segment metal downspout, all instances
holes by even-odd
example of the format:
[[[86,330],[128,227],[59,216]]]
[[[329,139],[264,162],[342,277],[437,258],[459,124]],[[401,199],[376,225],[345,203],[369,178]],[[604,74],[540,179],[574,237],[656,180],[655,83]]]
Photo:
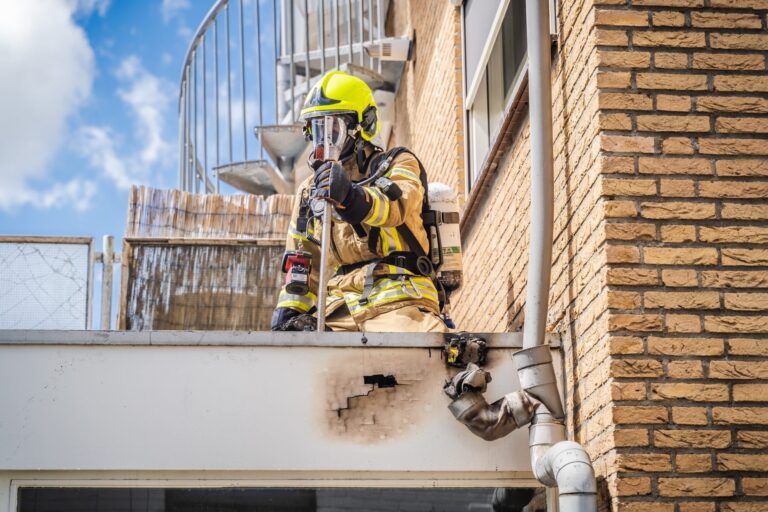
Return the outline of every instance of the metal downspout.
[[[527,289],[524,330],[523,349],[514,355],[522,388],[529,394],[539,399],[544,406],[537,409],[529,430],[529,442],[532,468],[537,479],[546,486],[559,488],[559,507],[561,511],[596,512],[596,483],[590,459],[582,446],[566,439],[564,423],[565,414],[557,388],[555,374],[545,337],[552,262],[554,195],[551,74],[551,43],[549,33],[549,1],[526,0],[526,17],[527,29],[531,172],[531,215]]]

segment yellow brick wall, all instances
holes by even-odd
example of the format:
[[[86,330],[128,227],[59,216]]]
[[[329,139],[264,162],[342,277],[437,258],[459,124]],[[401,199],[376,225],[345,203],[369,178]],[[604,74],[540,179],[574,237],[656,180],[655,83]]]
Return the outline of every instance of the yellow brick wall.
[[[555,147],[555,236],[548,328],[562,335],[567,385],[565,389],[569,434],[585,445],[595,463],[603,504],[615,510],[662,512],[754,512],[768,510],[768,362],[768,126],[768,29],[768,0],[559,0],[559,40],[552,71]],[[528,121],[524,116],[464,231],[465,285],[453,298],[453,316],[462,330],[519,330],[523,322],[528,251],[529,165]],[[447,0],[397,0],[391,24],[401,33],[417,32],[416,62],[407,65],[397,97],[395,143],[411,146],[424,161],[432,178],[464,189],[459,15]]]
[[[598,45],[599,122],[602,169],[600,188],[605,208],[609,345],[612,355],[608,373],[614,422],[610,477],[613,500],[618,509],[657,512],[768,511],[767,446],[768,402],[768,293],[768,78],[766,74],[768,0],[596,0],[595,20]]]
[[[395,126],[389,146],[406,146],[413,150],[422,161],[429,173],[430,181],[441,182],[454,187],[463,201],[464,189],[463,97],[462,92],[460,11],[446,0],[393,0],[387,30],[387,34],[408,35],[416,34],[416,44],[412,62],[407,63],[400,82],[395,104]]]

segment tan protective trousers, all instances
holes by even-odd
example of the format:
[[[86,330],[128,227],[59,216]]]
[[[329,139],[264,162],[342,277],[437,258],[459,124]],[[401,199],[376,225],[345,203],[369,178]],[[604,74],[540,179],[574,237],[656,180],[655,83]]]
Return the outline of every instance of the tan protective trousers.
[[[345,332],[451,332],[440,318],[432,312],[422,309],[415,305],[410,305],[395,310],[382,313],[374,317],[364,321],[358,326],[346,307],[340,307],[326,318],[326,326],[334,331]]]

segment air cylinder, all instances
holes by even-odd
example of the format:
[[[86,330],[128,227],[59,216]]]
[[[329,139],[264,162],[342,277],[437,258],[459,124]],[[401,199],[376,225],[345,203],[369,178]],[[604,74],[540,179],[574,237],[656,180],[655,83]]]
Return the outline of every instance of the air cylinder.
[[[459,210],[457,193],[450,187],[441,183],[429,183],[429,203],[432,210],[438,212],[437,225],[437,233],[434,229],[430,230],[432,257],[434,262],[437,258],[437,250],[442,254],[443,261],[436,275],[448,293],[461,287],[463,270],[462,263],[462,254],[459,221]]]

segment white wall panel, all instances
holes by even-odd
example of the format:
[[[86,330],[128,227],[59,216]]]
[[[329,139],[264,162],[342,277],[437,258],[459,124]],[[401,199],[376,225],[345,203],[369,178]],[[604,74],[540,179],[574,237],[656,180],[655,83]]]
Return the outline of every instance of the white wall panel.
[[[474,436],[451,416],[441,386],[449,374],[436,348],[207,346],[5,345],[0,347],[0,470],[125,470],[162,471],[177,470],[446,472],[529,471],[526,428],[491,444]],[[494,377],[486,396],[491,401],[519,387],[511,356],[514,348],[492,349],[488,367]],[[399,384],[389,389],[364,384],[364,375],[393,375]]]

